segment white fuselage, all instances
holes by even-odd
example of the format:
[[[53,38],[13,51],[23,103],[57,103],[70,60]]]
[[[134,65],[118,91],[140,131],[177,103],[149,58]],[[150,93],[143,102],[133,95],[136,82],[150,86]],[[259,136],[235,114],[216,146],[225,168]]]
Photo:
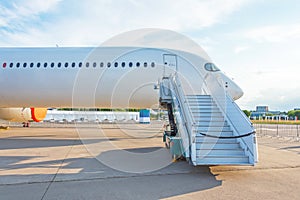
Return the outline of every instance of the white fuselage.
[[[154,86],[162,76],[167,76],[176,71],[182,79],[183,85],[187,93],[201,93],[203,82],[207,73],[213,73],[217,76],[220,76],[227,85],[226,89],[232,94],[233,100],[239,98],[242,94],[241,89],[232,81],[221,72],[208,72],[203,67],[208,61],[198,56],[185,52],[173,50],[148,48],[120,47],[101,47],[99,48],[0,48],[0,107],[76,107],[121,107],[150,108],[158,104],[158,91],[154,89]]]

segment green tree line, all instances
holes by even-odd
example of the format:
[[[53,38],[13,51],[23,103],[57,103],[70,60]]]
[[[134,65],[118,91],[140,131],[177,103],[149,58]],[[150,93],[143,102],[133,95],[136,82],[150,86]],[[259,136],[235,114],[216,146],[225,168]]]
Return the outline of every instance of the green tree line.
[[[288,112],[288,116],[291,117],[295,118],[296,116],[299,121],[300,119],[300,110],[292,110]]]

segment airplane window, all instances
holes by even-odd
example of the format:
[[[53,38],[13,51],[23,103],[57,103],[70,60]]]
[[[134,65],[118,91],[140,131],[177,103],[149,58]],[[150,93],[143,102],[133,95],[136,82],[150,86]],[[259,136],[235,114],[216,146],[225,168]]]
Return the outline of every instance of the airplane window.
[[[75,63],[74,61],[72,64],[72,68],[74,68],[76,64]]]
[[[155,67],[155,63],[153,61],[151,64],[151,67]]]
[[[115,67],[118,67],[118,63],[116,61],[114,64]]]
[[[48,64],[46,63],[44,63],[44,68],[46,68]]]
[[[19,68],[20,67],[20,63],[17,63],[16,67]]]
[[[140,67],[140,63],[138,61],[136,64],[137,67]]]
[[[122,62],[122,67],[125,67],[126,65],[126,63],[124,62]]]
[[[14,67],[13,66],[13,63],[10,63],[10,68]]]
[[[86,65],[87,69],[89,66],[89,62],[87,62]]]
[[[59,61],[58,66],[59,69],[61,67],[61,63]]]
[[[133,63],[131,61],[129,64],[129,67],[132,67],[133,65]]]
[[[100,64],[100,67],[104,67],[104,63],[102,61]]]
[[[93,64],[94,69],[97,65],[97,63],[95,61]]]
[[[79,63],[79,68],[83,67],[82,66],[82,62]]]
[[[7,64],[5,63],[3,63],[3,68],[6,68]]]
[[[37,67],[39,68],[41,64],[39,63],[37,63]]]
[[[53,68],[55,64],[52,62],[51,64],[51,68]]]
[[[27,63],[23,63],[23,67],[26,68],[27,67]]]
[[[34,67],[34,63],[30,63],[30,68],[33,68]]]
[[[204,66],[207,71],[213,72],[220,71],[220,69],[216,67],[213,63],[206,63],[205,66]]]
[[[147,67],[147,62],[144,62],[144,67]]]
[[[109,61],[107,64],[107,67],[111,67],[111,63]]]
[[[65,66],[66,69],[68,67],[68,63],[66,61]]]

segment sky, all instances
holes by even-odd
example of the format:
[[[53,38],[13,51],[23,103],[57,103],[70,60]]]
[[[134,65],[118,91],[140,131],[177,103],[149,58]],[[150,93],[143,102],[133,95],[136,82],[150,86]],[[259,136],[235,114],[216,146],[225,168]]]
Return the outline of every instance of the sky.
[[[244,96],[236,102],[242,109],[255,110],[256,105],[268,105],[270,110],[288,111],[300,107],[300,0],[184,0],[88,0],[84,1],[72,0],[14,0],[6,1],[0,0],[0,47],[10,47],[63,46],[96,46],[110,38],[123,32],[143,28],[159,28],[173,30],[185,35],[197,42],[208,54],[220,69],[233,79],[244,91]]]

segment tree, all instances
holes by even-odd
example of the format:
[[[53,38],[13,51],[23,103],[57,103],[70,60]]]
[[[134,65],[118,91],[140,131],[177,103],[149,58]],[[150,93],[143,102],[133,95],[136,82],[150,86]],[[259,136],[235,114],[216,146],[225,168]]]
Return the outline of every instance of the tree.
[[[250,117],[251,113],[251,112],[247,110],[243,110],[243,111],[247,117]]]
[[[288,116],[291,117],[295,118],[296,116],[299,121],[300,119],[300,110],[295,110],[297,111],[294,110],[292,110],[288,112]]]
[[[288,115],[289,117],[293,117],[294,116],[294,112],[296,111],[292,110],[290,111],[288,111]]]
[[[300,110],[296,110],[298,111],[295,111],[295,115],[299,121],[300,119]]]

